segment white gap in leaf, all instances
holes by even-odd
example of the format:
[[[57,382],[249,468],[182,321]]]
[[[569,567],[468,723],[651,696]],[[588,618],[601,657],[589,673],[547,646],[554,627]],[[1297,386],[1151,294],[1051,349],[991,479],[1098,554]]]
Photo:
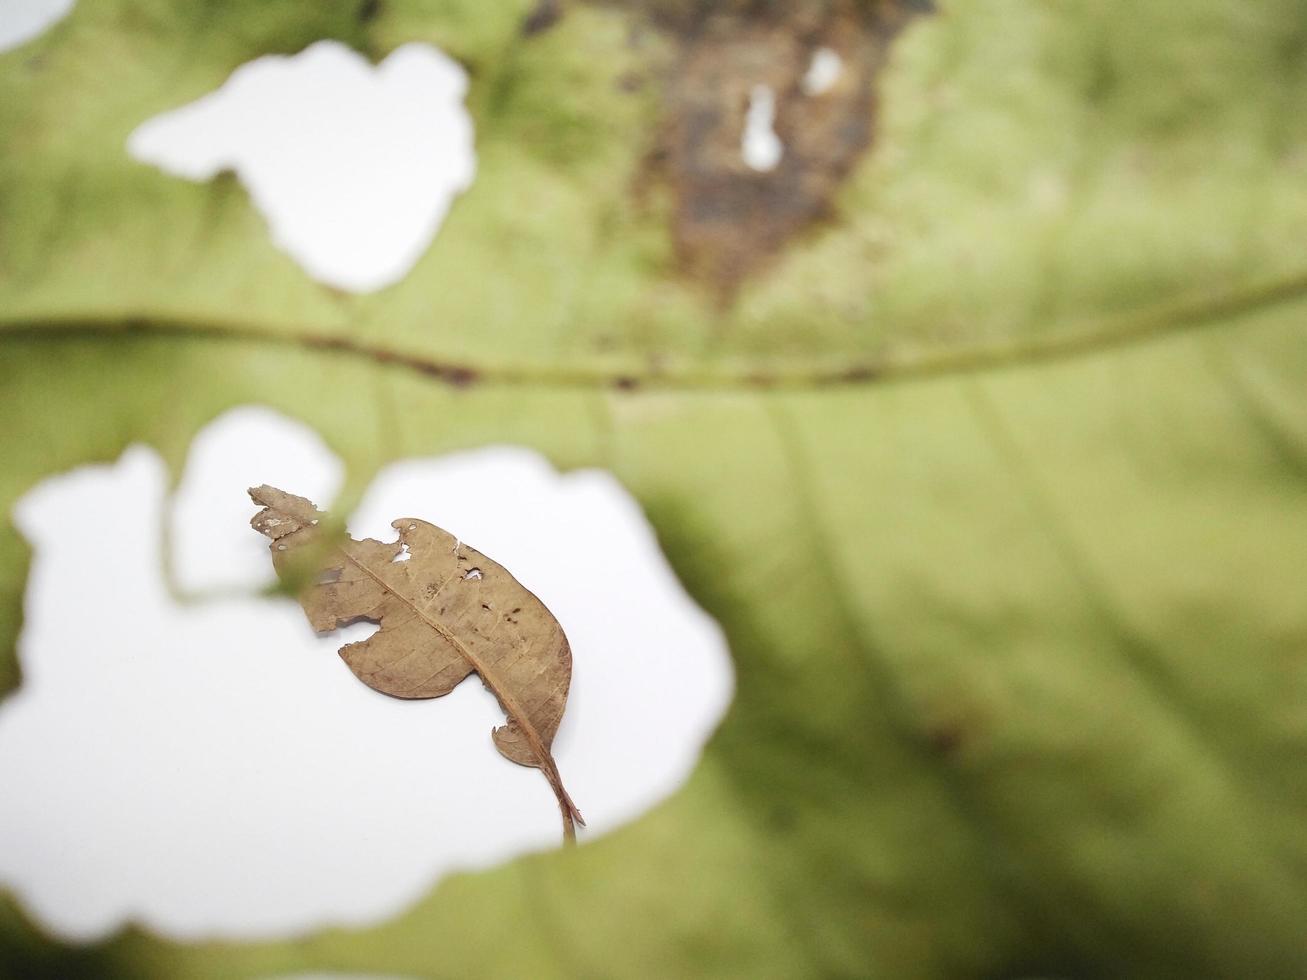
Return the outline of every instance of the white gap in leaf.
[[[818,96],[828,91],[834,86],[842,71],[843,63],[838,53],[829,47],[820,47],[815,50],[808,70],[800,81],[801,91],[808,96]]]
[[[165,590],[158,560],[168,477],[155,452],[137,445],[112,465],[84,467],[43,482],[20,500],[13,518],[34,549],[19,649],[25,684],[0,706],[0,885],[14,891],[43,925],[72,940],[99,937],[131,918],[174,938],[249,937],[385,920],[419,897],[447,872],[491,866],[522,852],[558,846],[561,834],[555,800],[537,771],[513,765],[495,751],[489,731],[504,719],[493,697],[472,678],[443,699],[409,702],[381,696],[356,680],[334,651],[375,631],[366,621],[319,639],[293,601],[242,598],[177,605]],[[555,612],[568,634],[574,657],[573,687],[554,751],[567,786],[590,822],[582,844],[638,815],[682,784],[731,699],[732,671],[720,629],[683,593],[638,506],[612,476],[596,470],[560,475],[539,455],[522,449],[494,448],[391,466],[378,476],[351,522],[352,533],[394,539],[390,521],[400,516],[428,517],[505,564]],[[317,436],[268,410],[228,412],[198,437],[174,512],[190,521],[241,509],[214,521],[267,554],[266,544],[246,523],[251,512],[245,440],[279,445],[285,458],[301,461],[277,475],[291,492],[338,478]],[[178,573],[189,580],[232,582],[249,570],[245,558],[226,547],[222,532],[189,540],[178,533]]]
[[[783,144],[773,129],[775,118],[775,99],[771,87],[764,85],[754,85],[751,92],[741,144],[742,157],[746,165],[757,171],[764,172],[773,170],[779,163],[783,155]]]
[[[0,53],[18,47],[36,38],[70,13],[74,5],[74,0],[0,0]]]
[[[430,244],[456,195],[471,185],[475,169],[472,120],[464,106],[467,77],[460,65],[429,44],[405,44],[376,66],[337,41],[321,41],[292,56],[264,56],[238,68],[220,89],[190,104],[148,120],[128,137],[129,154],[178,177],[206,181],[225,169],[235,170],[269,224],[273,240],[319,281],[347,290],[367,293],[401,280]]]
[[[361,620],[342,627],[330,634],[331,639],[335,648],[351,643],[361,642],[369,638],[380,629],[380,624],[367,620]]]
[[[255,511],[246,489],[265,483],[308,497],[324,510],[329,508],[344,480],[344,467],[314,430],[302,423],[262,406],[246,406],[230,410],[198,433],[190,447],[182,478],[168,509],[171,571],[178,587],[185,593],[228,591],[253,592],[276,582],[264,537],[250,531],[249,522]]]

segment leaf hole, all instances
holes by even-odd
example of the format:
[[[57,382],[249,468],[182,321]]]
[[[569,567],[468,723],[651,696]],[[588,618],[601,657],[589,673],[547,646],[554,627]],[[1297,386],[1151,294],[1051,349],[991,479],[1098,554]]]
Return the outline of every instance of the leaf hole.
[[[824,94],[834,86],[842,71],[843,64],[839,54],[829,47],[819,47],[814,51],[811,63],[800,84],[801,89],[805,95],[812,97]]]
[[[207,182],[225,170],[234,171],[267,222],[273,243],[290,255],[316,280],[334,288],[367,293],[400,281],[428,248],[456,196],[470,187],[475,169],[473,123],[464,103],[468,77],[461,65],[430,44],[410,43],[397,48],[377,66],[342,43],[327,40],[314,43],[296,55],[268,55],[239,66],[219,89],[183,106],[146,120],[127,137],[128,155],[178,178]]]
[[[463,576],[463,580],[479,580],[483,578],[482,572],[478,567],[473,567],[465,572]]]
[[[0,21],[0,52],[16,48],[38,37],[53,25],[67,16],[74,6],[74,0],[30,0],[24,3],[13,3],[6,6]]]
[[[341,646],[351,643],[360,643],[367,640],[380,630],[381,625],[377,620],[365,617],[359,617],[337,625],[337,629],[318,635],[325,636],[331,636],[333,642]]]
[[[783,155],[783,144],[774,129],[775,115],[775,98],[772,89],[765,85],[755,85],[751,91],[741,143],[741,153],[745,164],[755,171],[766,172],[773,170],[779,163]]]

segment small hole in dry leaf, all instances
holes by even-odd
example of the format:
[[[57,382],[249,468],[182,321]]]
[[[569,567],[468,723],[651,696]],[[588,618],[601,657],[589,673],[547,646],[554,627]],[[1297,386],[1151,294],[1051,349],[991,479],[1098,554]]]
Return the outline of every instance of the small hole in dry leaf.
[[[463,576],[463,580],[478,580],[483,578],[481,570],[474,567],[465,572]]]
[[[277,544],[277,551],[286,551],[288,547],[284,544]]]
[[[336,629],[325,631],[319,635],[325,636],[330,635],[335,640],[342,643],[354,643],[363,641],[369,638],[379,630],[381,625],[379,620],[366,616],[359,616],[339,624]]]
[[[410,560],[412,556],[407,545],[401,545],[400,552],[392,559],[392,563],[398,563]]]

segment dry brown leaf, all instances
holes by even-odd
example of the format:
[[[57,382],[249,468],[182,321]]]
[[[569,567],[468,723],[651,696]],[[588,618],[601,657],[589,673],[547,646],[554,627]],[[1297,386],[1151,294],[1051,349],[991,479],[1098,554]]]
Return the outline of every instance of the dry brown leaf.
[[[322,633],[360,620],[379,624],[380,629],[368,639],[340,647],[339,654],[358,677],[374,689],[402,699],[440,698],[475,671],[500,703],[509,721],[491,732],[499,752],[518,764],[541,768],[556,796],[562,814],[565,841],[575,841],[575,825],[585,823],[565,790],[550,749],[565,707],[571,673],[571,652],[563,630],[544,604],[501,566],[438,527],[413,517],[392,521],[400,539],[392,542],[347,539],[322,554],[319,578],[298,596],[313,628]],[[313,557],[312,546],[321,547],[321,513],[311,501],[265,485],[248,490],[253,501],[264,508],[250,521],[254,528],[271,539],[270,550],[279,574],[289,571],[294,552]]]

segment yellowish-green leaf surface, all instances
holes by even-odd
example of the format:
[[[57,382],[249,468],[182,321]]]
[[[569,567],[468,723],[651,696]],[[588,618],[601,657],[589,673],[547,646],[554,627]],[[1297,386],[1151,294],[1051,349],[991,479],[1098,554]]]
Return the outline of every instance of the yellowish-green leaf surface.
[[[609,466],[642,502],[685,585],[725,627],[739,674],[736,700],[686,788],[629,827],[580,847],[449,880],[388,924],[256,943],[184,944],[132,929],[86,948],[48,940],[14,903],[0,904],[0,964],[14,976],[234,977],[330,970],[438,977],[1301,976],[1307,973],[1307,91],[1307,5],[1302,0],[949,3],[907,21],[877,74],[872,141],[816,220],[727,299],[677,258],[677,176],[650,172],[648,158],[677,104],[664,95],[690,40],[670,3],[570,5],[551,29],[525,34],[526,2],[177,3],[82,0],[67,21],[0,60],[0,500],[6,507],[42,476],[148,441],[178,468],[194,431],[229,405],[261,401],[311,423],[349,463],[347,503],[387,460],[497,441],[535,446],[561,466]],[[214,89],[244,60],[336,37],[376,59],[406,40],[433,41],[468,67],[479,175],[406,280],[369,297],[342,297],[315,283],[277,249],[236,179],[188,184],[129,159],[123,143],[139,122]],[[0,687],[12,687],[27,549],[10,528],[0,536]]]

